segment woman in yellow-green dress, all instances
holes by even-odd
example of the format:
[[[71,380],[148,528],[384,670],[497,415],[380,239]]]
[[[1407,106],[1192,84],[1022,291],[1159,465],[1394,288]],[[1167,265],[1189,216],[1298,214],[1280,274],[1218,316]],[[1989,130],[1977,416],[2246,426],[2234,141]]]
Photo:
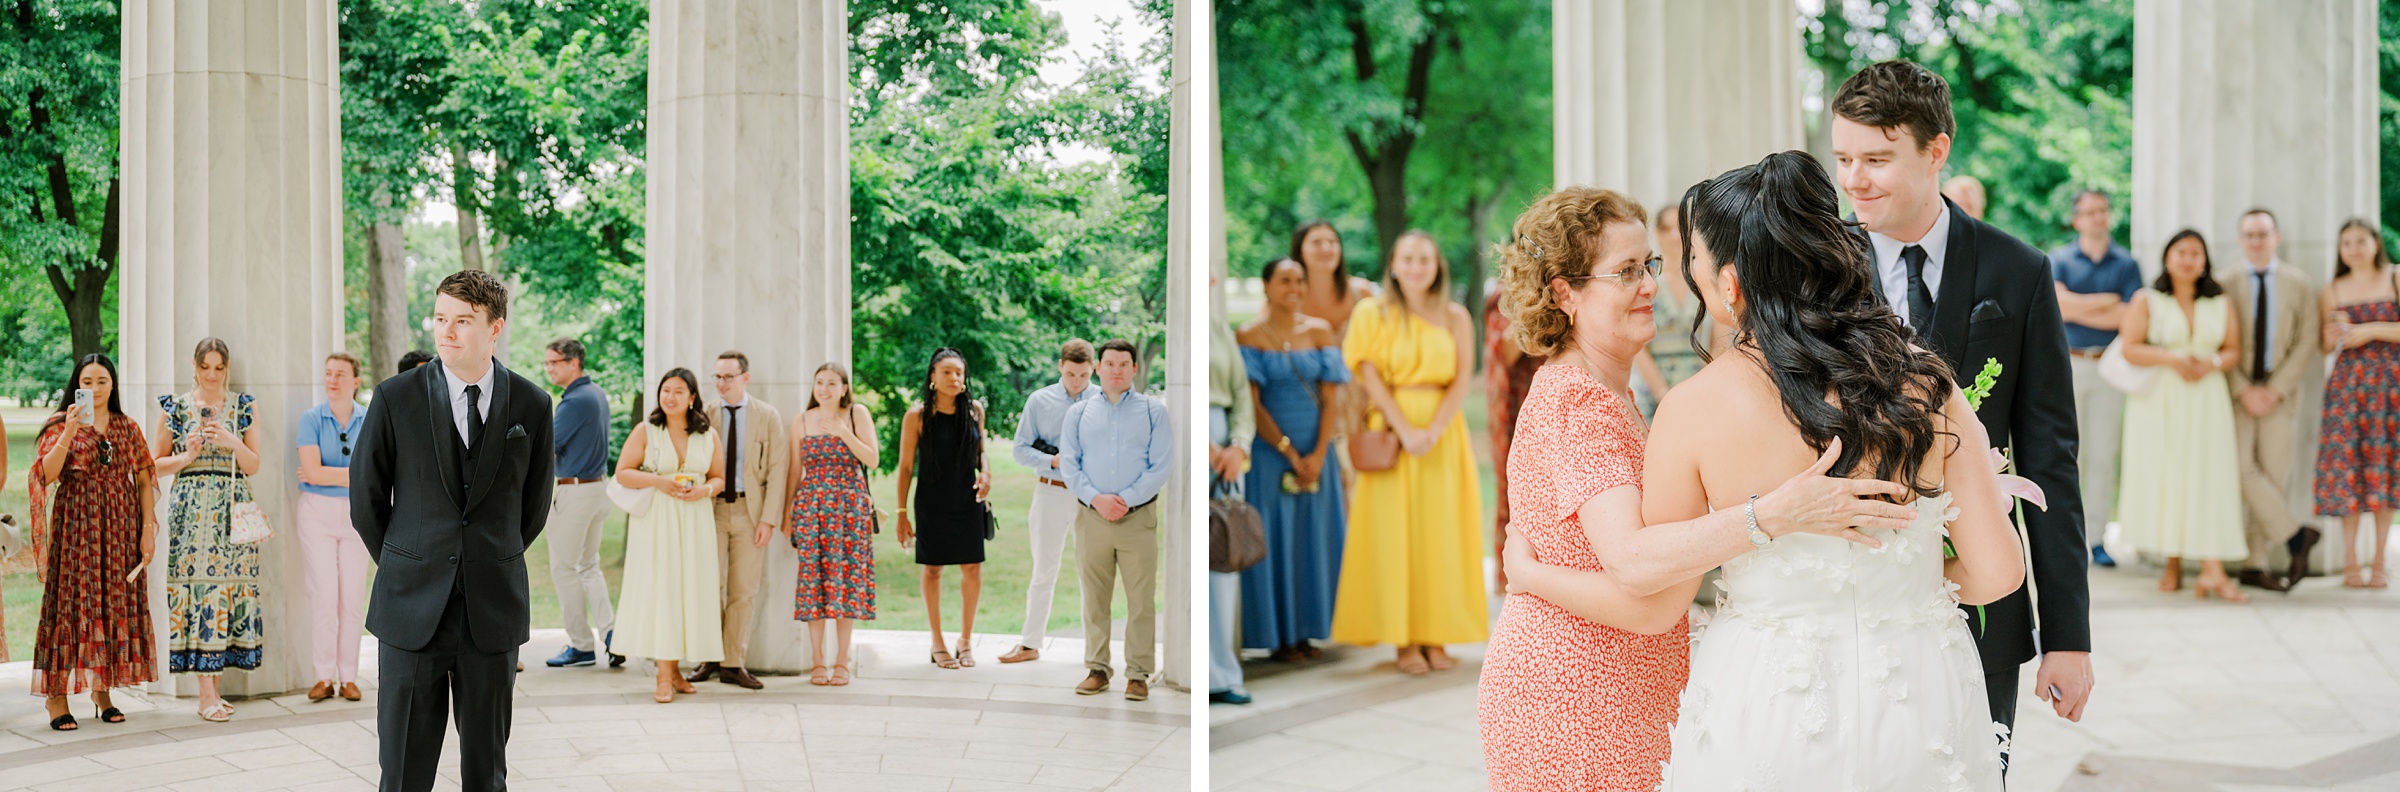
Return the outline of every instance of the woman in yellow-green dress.
[[[1400,670],[1413,675],[1455,667],[1443,644],[1484,642],[1488,637],[1487,605],[1484,598],[1479,486],[1461,410],[1470,385],[1472,318],[1449,295],[1449,274],[1433,239],[1422,231],[1410,231],[1396,240],[1386,270],[1382,297],[1361,301],[1354,310],[1343,345],[1344,357],[1369,404],[1362,431],[1391,430],[1402,446],[1391,469],[1359,472],[1348,512],[1348,528],[1331,632],[1334,640],[1355,645],[1394,644]]]

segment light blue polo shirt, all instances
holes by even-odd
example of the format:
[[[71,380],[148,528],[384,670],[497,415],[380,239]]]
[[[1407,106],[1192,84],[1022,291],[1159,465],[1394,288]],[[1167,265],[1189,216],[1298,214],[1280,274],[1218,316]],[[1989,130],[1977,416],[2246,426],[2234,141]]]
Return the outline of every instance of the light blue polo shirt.
[[[321,464],[327,467],[349,468],[351,455],[356,449],[367,408],[353,401],[351,420],[346,426],[337,420],[329,402],[319,402],[302,415],[296,436],[296,448],[319,447]],[[312,485],[303,483],[300,488],[306,493],[337,498],[349,498],[348,487]]]

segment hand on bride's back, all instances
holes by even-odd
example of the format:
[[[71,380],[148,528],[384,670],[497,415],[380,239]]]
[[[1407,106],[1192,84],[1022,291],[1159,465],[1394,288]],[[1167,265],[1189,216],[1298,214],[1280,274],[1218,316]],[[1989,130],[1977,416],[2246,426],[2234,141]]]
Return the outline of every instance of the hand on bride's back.
[[[1761,529],[1776,538],[1796,533],[1812,533],[1844,539],[1879,548],[1881,542],[1860,532],[1859,528],[1895,530],[1906,528],[1915,516],[1915,508],[1874,498],[1907,496],[1907,487],[1882,480],[1833,478],[1825,475],[1841,454],[1841,441],[1836,437],[1812,466],[1759,499],[1755,509]]]

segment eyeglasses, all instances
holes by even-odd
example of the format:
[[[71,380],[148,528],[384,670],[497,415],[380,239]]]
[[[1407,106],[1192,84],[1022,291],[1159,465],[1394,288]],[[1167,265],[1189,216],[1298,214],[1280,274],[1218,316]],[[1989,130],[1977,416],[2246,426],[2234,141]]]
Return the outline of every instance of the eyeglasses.
[[[1616,279],[1627,285],[1634,285],[1638,278],[1646,277],[1653,280],[1657,279],[1661,270],[1662,262],[1661,258],[1653,257],[1637,265],[1630,265],[1617,272],[1601,274],[1590,274],[1578,276],[1561,276],[1564,280],[1577,281],[1600,279]]]
[[[725,374],[718,374],[714,375],[714,379],[719,382],[725,382],[737,379],[743,375],[738,373],[729,375]]]

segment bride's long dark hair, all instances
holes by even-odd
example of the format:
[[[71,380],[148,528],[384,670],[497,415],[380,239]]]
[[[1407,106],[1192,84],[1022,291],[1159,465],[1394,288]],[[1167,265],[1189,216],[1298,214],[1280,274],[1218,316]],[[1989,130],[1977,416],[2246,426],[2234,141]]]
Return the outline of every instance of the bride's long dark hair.
[[[1836,436],[1843,439],[1843,453],[1829,474],[1843,477],[1870,463],[1874,478],[1901,483],[1923,496],[1936,495],[1940,486],[1920,479],[1918,462],[1931,452],[1938,432],[1932,421],[1954,389],[1955,376],[1939,355],[1912,347],[1909,332],[1873,290],[1871,259],[1866,242],[1840,216],[1836,190],[1819,163],[1801,151],[1785,151],[1695,185],[1686,192],[1680,204],[1686,282],[1698,293],[1692,273],[1692,240],[1696,234],[1713,254],[1716,268],[1734,267],[1747,308],[1739,314],[1734,348],[1755,355],[1777,386],[1784,409],[1810,448],[1821,452]]]

